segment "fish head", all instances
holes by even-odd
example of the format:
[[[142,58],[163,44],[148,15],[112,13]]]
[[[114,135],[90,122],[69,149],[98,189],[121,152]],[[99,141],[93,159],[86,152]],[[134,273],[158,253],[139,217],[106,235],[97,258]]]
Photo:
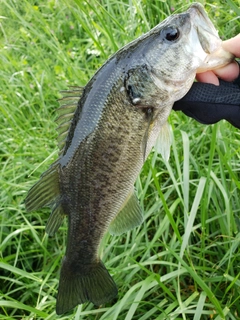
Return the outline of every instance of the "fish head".
[[[165,87],[167,91],[171,94],[172,101],[176,101],[184,96],[190,88],[194,80],[197,73],[221,67],[227,64],[233,60],[234,56],[230,53],[224,50],[222,46],[222,42],[218,35],[217,31],[201,5],[194,2],[186,12],[179,14],[175,14],[169,17],[150,31],[144,42],[141,52],[144,57],[145,62],[151,67],[153,80],[156,85],[161,88]]]

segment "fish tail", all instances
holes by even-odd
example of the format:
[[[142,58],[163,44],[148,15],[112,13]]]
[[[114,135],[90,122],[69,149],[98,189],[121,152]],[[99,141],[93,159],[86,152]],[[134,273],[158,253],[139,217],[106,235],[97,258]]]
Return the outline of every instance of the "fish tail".
[[[56,313],[59,315],[67,312],[79,304],[89,301],[98,306],[107,302],[111,300],[117,296],[117,288],[115,283],[100,259],[99,262],[92,265],[78,266],[77,267],[75,263],[73,264],[65,257],[63,261],[61,272],[59,285],[57,299],[56,309]]]

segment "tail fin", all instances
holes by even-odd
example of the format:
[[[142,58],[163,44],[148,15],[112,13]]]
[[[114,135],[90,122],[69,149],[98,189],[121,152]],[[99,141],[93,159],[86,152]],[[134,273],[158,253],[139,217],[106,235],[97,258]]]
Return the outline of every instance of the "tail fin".
[[[59,315],[69,311],[79,304],[90,301],[96,305],[100,305],[105,303],[111,300],[117,296],[117,288],[115,283],[102,262],[100,261],[93,265],[89,265],[84,267],[84,268],[73,266],[69,263],[67,258],[65,256],[62,266],[59,285],[58,292],[56,309],[56,313]]]

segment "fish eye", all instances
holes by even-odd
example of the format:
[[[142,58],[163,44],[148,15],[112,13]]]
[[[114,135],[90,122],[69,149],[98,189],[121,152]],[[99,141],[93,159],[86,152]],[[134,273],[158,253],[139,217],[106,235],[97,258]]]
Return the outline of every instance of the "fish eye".
[[[180,34],[179,30],[177,28],[173,27],[169,27],[163,30],[164,34],[164,38],[168,41],[171,42],[175,41],[179,38]]]

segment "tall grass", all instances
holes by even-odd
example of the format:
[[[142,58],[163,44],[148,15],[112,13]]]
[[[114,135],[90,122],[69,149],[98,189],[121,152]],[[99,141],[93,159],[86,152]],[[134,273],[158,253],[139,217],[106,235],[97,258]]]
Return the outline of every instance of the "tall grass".
[[[122,46],[148,30],[174,11],[184,10],[191,1],[177,2],[173,1],[147,0],[118,1],[114,0],[99,1],[63,0],[34,1],[2,0],[0,10],[1,45],[0,50],[0,102],[0,128],[1,132],[0,149],[1,164],[0,171],[1,192],[0,197],[0,319],[56,319],[55,304],[61,260],[66,246],[66,223],[53,238],[48,237],[44,230],[49,213],[47,209],[27,214],[23,203],[27,191],[51,162],[57,158],[55,111],[58,106],[59,91],[74,85],[83,86],[110,55]],[[144,211],[144,224],[128,233],[117,237],[106,234],[101,249],[104,262],[116,281],[119,289],[119,297],[112,303],[96,308],[91,304],[80,305],[72,313],[58,318],[65,319],[159,319],[227,319],[236,320],[240,318],[240,181],[240,132],[224,121],[212,126],[203,126],[179,113],[172,112],[170,119],[173,135],[173,143],[169,163],[153,151],[146,162],[136,182],[137,192]],[[205,7],[218,29],[222,38],[226,39],[240,32],[239,11],[239,0],[225,2],[216,0],[205,3]]]

